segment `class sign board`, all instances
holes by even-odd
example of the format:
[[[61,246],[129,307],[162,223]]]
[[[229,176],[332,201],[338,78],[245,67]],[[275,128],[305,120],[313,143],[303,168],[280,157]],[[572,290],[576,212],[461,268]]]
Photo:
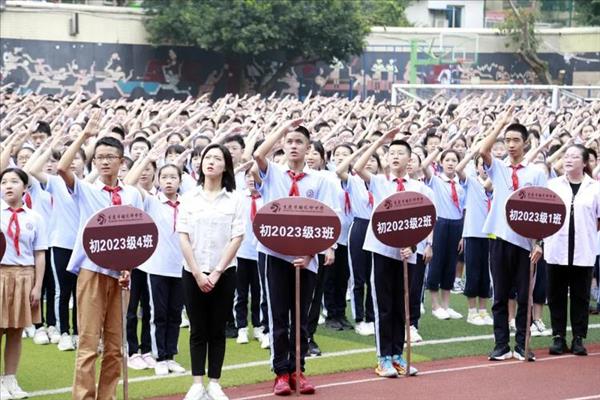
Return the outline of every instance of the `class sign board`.
[[[566,208],[565,204],[557,194],[548,188],[535,186],[524,187],[514,192],[508,199],[505,206],[506,219],[508,224],[515,233],[530,239],[540,240],[550,236],[559,231],[564,223],[566,216]]]
[[[257,213],[253,222],[253,231],[258,241],[271,250],[284,255],[293,256],[304,256],[317,254],[333,246],[336,242],[341,232],[341,223],[337,215],[330,207],[319,201],[303,197],[288,197],[272,201],[264,205]]]
[[[396,192],[383,200],[375,209],[372,216],[372,229],[377,239],[388,246],[399,248],[414,246],[423,240],[429,235],[433,228],[436,220],[436,212],[435,207],[431,200],[426,196],[420,193],[411,191]]]
[[[83,232],[83,245],[88,258],[101,267],[117,271],[132,270],[145,262],[152,256],[158,243],[158,230],[152,218],[142,210],[131,206],[111,206],[96,213],[88,221]]]

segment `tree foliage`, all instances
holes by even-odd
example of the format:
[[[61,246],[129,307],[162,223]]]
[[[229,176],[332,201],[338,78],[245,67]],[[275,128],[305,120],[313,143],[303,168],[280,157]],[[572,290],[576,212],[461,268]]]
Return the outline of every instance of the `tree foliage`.
[[[145,0],[143,4],[147,14],[146,26],[152,43],[195,46],[220,53],[242,65],[250,63],[253,59],[273,57],[275,53],[280,61],[278,71],[262,81],[257,90],[263,92],[271,90],[275,82],[291,67],[305,63],[313,63],[317,61],[331,62],[335,59],[342,60],[361,53],[370,27],[367,20],[361,15],[360,3],[346,0],[321,0],[317,1],[301,0]]]
[[[600,0],[581,0],[579,1],[575,1],[576,19],[579,25],[584,26],[600,26]]]
[[[537,53],[540,43],[535,31],[535,26],[538,16],[535,0],[532,3],[530,8],[521,8],[516,5],[513,0],[509,0],[512,12],[506,18],[504,22],[500,27],[501,33],[507,37],[509,41],[507,47],[511,45],[515,47],[518,55],[536,74],[539,80],[545,84],[552,84],[552,79],[549,70],[548,63],[539,58]]]
[[[369,25],[372,26],[398,27],[411,26],[405,15],[405,11],[411,2],[411,0],[361,0],[361,7]]]

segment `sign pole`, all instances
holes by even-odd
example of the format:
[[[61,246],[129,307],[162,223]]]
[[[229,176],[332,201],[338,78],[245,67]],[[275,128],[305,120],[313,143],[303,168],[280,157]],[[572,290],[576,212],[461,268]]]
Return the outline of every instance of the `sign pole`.
[[[123,396],[124,400],[128,400],[128,354],[127,343],[126,318],[127,314],[128,302],[126,296],[126,289],[122,288],[121,291],[121,300],[122,334],[122,357],[123,379]]]
[[[299,396],[300,392],[299,378],[301,371],[301,343],[300,327],[301,321],[300,290],[300,282],[301,272],[299,267],[296,267],[295,270],[295,359],[296,381],[296,388],[295,386],[296,395]]]
[[[406,342],[406,351],[407,371],[405,376],[408,377],[410,376],[411,361],[411,344],[410,321],[410,298],[408,276],[408,263],[406,259],[403,262],[403,270],[404,292],[404,302],[405,320]]]
[[[528,296],[527,307],[526,332],[525,343],[525,361],[528,361],[528,357],[530,345],[530,332],[532,312],[533,302],[533,294],[535,283],[535,275],[536,265],[532,262],[530,263],[529,280]]]

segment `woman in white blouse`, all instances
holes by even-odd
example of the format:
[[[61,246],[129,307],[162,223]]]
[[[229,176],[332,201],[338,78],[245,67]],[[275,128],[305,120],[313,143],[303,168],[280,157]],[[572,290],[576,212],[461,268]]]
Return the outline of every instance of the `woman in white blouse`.
[[[181,247],[185,261],[182,279],[186,307],[190,323],[190,349],[194,382],[184,400],[201,400],[206,393],[211,398],[217,400],[227,399],[218,382],[221,372],[225,351],[225,331],[227,315],[232,308],[236,279],[236,253],[242,241],[244,232],[242,197],[235,189],[235,180],[232,159],[228,150],[223,145],[211,144],[204,150],[200,164],[198,186],[184,195],[181,200],[177,229],[180,234]],[[205,390],[202,380],[205,373],[205,363],[208,354],[208,384]]]
[[[552,179],[548,183],[548,187],[558,194],[564,202],[567,208],[565,223],[557,233],[545,240],[545,259],[548,265],[548,302],[550,310],[553,335],[553,343],[549,350],[550,354],[559,355],[569,350],[566,343],[567,303],[570,298],[570,314],[573,336],[571,351],[576,355],[587,355],[587,351],[583,345],[583,340],[586,336],[588,327],[588,312],[592,274],[596,256],[596,241],[600,216],[600,183],[591,178],[588,164],[589,154],[584,146],[576,144],[568,147],[563,156],[564,176]]]

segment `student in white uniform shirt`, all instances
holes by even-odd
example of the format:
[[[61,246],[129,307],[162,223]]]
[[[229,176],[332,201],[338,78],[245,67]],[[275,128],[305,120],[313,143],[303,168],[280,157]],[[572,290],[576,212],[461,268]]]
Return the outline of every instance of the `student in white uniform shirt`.
[[[303,257],[290,257],[276,253],[259,243],[258,251],[266,254],[266,271],[270,324],[272,367],[276,377],[273,390],[276,395],[289,395],[297,384],[301,394],[314,394],[315,388],[302,373],[296,377],[295,368],[295,347],[294,340],[295,308],[293,302],[295,287],[295,268],[301,268],[300,318],[301,324],[301,366],[304,371],[304,360],[308,347],[308,333],[307,320],[317,276],[317,257],[310,255]],[[285,121],[262,143],[254,153],[254,158],[259,168],[262,181],[260,191],[265,203],[277,199],[290,196],[303,196],[322,201],[339,213],[339,208],[335,185],[324,174],[306,167],[305,156],[309,149],[310,133],[306,128],[299,126],[301,120]],[[282,139],[287,163],[284,167],[268,160],[267,156],[275,144]],[[331,248],[326,251],[324,265],[333,264],[335,250]]]
[[[76,288],[77,276],[66,271],[72,253],[79,223],[79,210],[74,200],[60,177],[44,171],[47,161],[52,155],[53,149],[60,140],[58,135],[34,161],[31,165],[26,166],[25,170],[37,179],[48,193],[52,196],[53,206],[49,225],[51,229],[49,240],[52,262],[47,268],[51,268],[58,279],[55,308],[61,336],[57,346],[60,351],[74,350],[77,340],[77,321]],[[72,171],[79,179],[83,179],[83,174],[85,166],[85,151],[80,148],[71,166]],[[72,327],[69,321],[69,303],[73,298],[73,308],[71,313]]]
[[[6,242],[5,254],[0,261],[0,285],[3,289],[0,293],[0,340],[5,334],[4,363],[4,375],[0,377],[0,399],[19,399],[28,397],[28,394],[21,389],[17,382],[16,375],[21,352],[22,332],[24,328],[41,321],[41,292],[45,266],[45,251],[47,247],[46,227],[40,215],[34,211],[24,206],[22,198],[29,180],[27,174],[18,168],[7,168],[0,175],[0,188],[2,200],[0,202],[0,226]]]
[[[405,339],[404,307],[403,260],[407,260],[409,269],[414,267],[416,260],[416,248],[393,248],[382,243],[375,237],[370,220],[363,248],[373,254],[373,271],[371,277],[375,317],[375,330],[378,364],[375,372],[382,377],[395,377],[409,373],[412,375],[417,373],[417,369],[413,367],[408,372],[406,362],[402,356]],[[406,171],[411,154],[410,145],[403,140],[393,140],[400,128],[396,128],[388,132],[372,143],[360,157],[354,167],[356,172],[368,185],[374,197],[374,208],[387,197],[398,191],[414,191],[427,195],[424,183],[409,178]],[[390,175],[375,175],[368,171],[365,167],[371,157],[385,142],[391,140],[386,158],[390,169]]]
[[[546,186],[546,176],[538,169],[531,165],[523,165],[525,150],[529,135],[525,126],[518,124],[509,124],[504,131],[504,140],[508,149],[509,156],[504,162],[492,156],[492,148],[498,135],[509,119],[512,110],[508,110],[503,116],[497,119],[495,128],[482,142],[479,152],[484,162],[484,167],[493,185],[494,194],[489,212],[483,227],[483,232],[493,237],[490,243],[490,267],[492,275],[494,291],[494,303],[492,308],[494,323],[495,346],[488,358],[493,361],[500,361],[514,357],[520,360],[535,361],[533,351],[525,355],[525,337],[529,284],[530,262],[536,263],[542,257],[542,248],[538,242],[533,245],[530,240],[514,232],[507,223],[504,207],[508,198],[515,190],[527,186]],[[512,353],[509,345],[508,300],[510,291],[516,285],[518,308],[516,319],[517,331],[515,337],[516,344]]]
[[[349,155],[342,161],[337,163],[336,172],[341,181],[353,219],[349,228],[348,247],[348,254],[350,278],[350,303],[353,316],[356,324],[355,329],[359,335],[368,336],[375,334],[373,302],[370,276],[372,268],[371,262],[372,260],[371,253],[363,249],[366,232],[373,209],[374,199],[372,194],[363,180],[352,172],[351,164],[361,153],[361,149]],[[378,154],[374,153],[367,163],[366,169],[373,174],[379,174],[382,170]]]
[[[144,273],[146,281],[145,285],[148,289],[148,308],[147,312],[150,344],[152,354],[133,354],[129,361],[138,363],[139,369],[154,368],[156,376],[167,375],[171,372],[182,373],[186,370],[173,359],[178,352],[178,343],[183,305],[183,294],[181,280],[183,260],[176,224],[180,203],[178,193],[181,181],[181,170],[173,164],[165,164],[158,171],[159,191],[154,196],[146,185],[139,184],[138,186],[144,198],[144,208],[157,225],[159,237],[155,252],[149,260],[136,269]],[[142,177],[161,155],[162,146],[156,145],[129,173],[123,182],[133,185],[140,182]],[[155,189],[152,184],[149,189]]]
[[[462,170],[458,171],[456,168],[460,161],[460,155],[453,149],[440,146],[429,154],[427,159],[423,162],[421,168],[424,174],[424,182],[433,190],[437,215],[433,236],[433,245],[434,253],[430,263],[426,281],[426,287],[430,292],[432,300],[432,314],[440,320],[455,319],[461,319],[462,315],[450,307],[450,291],[453,287],[456,271],[458,248],[462,233],[465,189],[461,186],[465,181],[465,176]],[[431,172],[430,165],[432,161],[436,160],[439,154],[442,170],[436,176]],[[458,133],[446,146],[451,147],[453,142],[461,138]]]
[[[258,263],[257,240],[254,234],[252,223],[256,214],[264,204],[261,196],[255,186],[254,178],[249,169],[245,173],[246,179],[245,185],[246,190],[242,192],[244,197],[243,208],[243,215],[245,227],[245,234],[241,245],[237,253],[236,288],[235,304],[234,304],[236,324],[238,331],[237,343],[244,344],[249,343],[248,312],[248,300],[249,294],[251,299],[250,315],[253,328],[254,339],[261,340],[264,329],[261,325],[262,318],[261,311],[262,290],[259,276]]]
[[[590,177],[591,173],[588,165],[589,155],[584,146],[575,144],[568,147],[563,156],[564,176],[552,179],[548,183],[548,187],[560,196],[567,207],[566,221],[557,233],[545,239],[545,253],[544,257],[547,262],[548,286],[548,301],[552,325],[553,343],[549,350],[550,354],[559,355],[569,350],[566,340],[567,312],[568,297],[570,301],[570,317],[573,337],[570,350],[574,355],[587,355],[587,351],[583,344],[583,339],[587,336],[591,281],[597,250],[596,241],[600,217],[600,183]]]
[[[100,113],[92,115],[85,129],[67,149],[58,164],[58,172],[72,195],[79,209],[79,228],[72,255],[67,270],[78,275],[77,282],[77,304],[79,336],[79,345],[77,350],[72,398],[77,399],[106,398],[114,398],[121,371],[122,322],[121,317],[121,288],[129,286],[129,273],[125,272],[120,273],[98,266],[89,259],[84,250],[82,240],[82,232],[88,219],[98,211],[112,205],[130,205],[143,210],[142,197],[137,189],[123,184],[117,177],[123,160],[124,146],[116,139],[104,136],[95,143],[93,155],[94,165],[99,174],[98,180],[91,184],[76,177],[71,168],[74,159],[85,141],[96,134],[100,118]],[[104,346],[100,375],[97,388],[95,383],[97,351],[100,340],[102,336]]]
[[[193,383],[184,400],[201,400],[207,394],[210,399],[227,400],[218,382],[221,376],[226,344],[225,331],[228,312],[232,309],[235,286],[236,253],[243,239],[244,231],[242,196],[235,188],[235,180],[232,161],[228,150],[223,145],[213,144],[207,147],[203,153],[200,165],[199,186],[182,197],[178,215],[177,230],[180,234],[180,243],[185,262],[182,278],[185,305],[190,322],[190,350],[191,354]],[[206,371],[205,366],[208,355],[208,384],[205,389],[202,381]]]

